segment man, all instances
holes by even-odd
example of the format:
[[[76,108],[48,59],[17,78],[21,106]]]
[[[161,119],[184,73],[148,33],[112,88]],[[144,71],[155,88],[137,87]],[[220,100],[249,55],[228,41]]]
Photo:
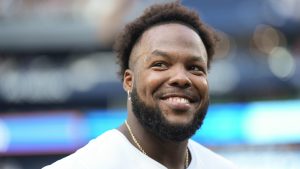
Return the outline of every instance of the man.
[[[230,169],[235,168],[231,163],[195,142],[189,139],[201,125],[207,111],[209,103],[207,73],[214,51],[215,41],[215,36],[200,20],[196,13],[182,6],[178,3],[169,3],[161,5],[155,5],[147,9],[143,15],[125,27],[115,46],[121,68],[120,73],[124,89],[128,94],[127,104],[128,108],[128,117],[124,124],[117,129],[110,130],[93,140],[88,144],[73,154],[43,169],[119,169],[123,168],[134,169],[187,169]]]

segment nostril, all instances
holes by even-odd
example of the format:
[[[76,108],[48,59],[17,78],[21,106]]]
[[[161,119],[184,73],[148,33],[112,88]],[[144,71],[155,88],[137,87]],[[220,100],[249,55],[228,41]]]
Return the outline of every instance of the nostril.
[[[191,82],[190,79],[186,78],[178,78],[174,77],[170,79],[170,85],[174,87],[187,88],[191,86]]]
[[[191,86],[190,83],[186,83],[184,86],[184,88],[187,88]]]
[[[187,88],[191,86],[192,84],[191,79],[189,77],[189,71],[188,73],[184,66],[180,65],[176,66],[173,67],[175,68],[171,71],[172,73],[171,75],[170,73],[169,84],[170,86],[183,88]]]

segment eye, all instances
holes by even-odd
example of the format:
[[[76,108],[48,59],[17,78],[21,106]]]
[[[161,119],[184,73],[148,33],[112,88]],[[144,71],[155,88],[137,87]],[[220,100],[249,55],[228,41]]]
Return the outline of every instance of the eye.
[[[189,71],[190,71],[194,74],[199,75],[204,73],[205,74],[206,73],[203,67],[196,65],[192,65],[189,67]]]
[[[158,62],[154,62],[151,66],[152,68],[163,69],[167,69],[168,68],[167,63],[160,61]]]
[[[200,71],[202,70],[198,67],[200,66],[192,66],[191,65],[190,70],[196,71]]]

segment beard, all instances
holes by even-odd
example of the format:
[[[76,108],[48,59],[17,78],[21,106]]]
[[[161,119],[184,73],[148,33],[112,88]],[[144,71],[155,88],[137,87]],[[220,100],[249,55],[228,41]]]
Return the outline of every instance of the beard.
[[[134,87],[131,94],[131,98],[132,110],[134,114],[143,127],[147,130],[152,133],[159,138],[166,140],[178,142],[183,141],[193,136],[197,130],[201,127],[202,124],[208,109],[209,103],[209,99],[203,100],[203,106],[196,110],[198,112],[194,116],[190,123],[186,124],[172,124],[166,119],[158,106],[149,106],[139,98],[137,91],[138,90]]]

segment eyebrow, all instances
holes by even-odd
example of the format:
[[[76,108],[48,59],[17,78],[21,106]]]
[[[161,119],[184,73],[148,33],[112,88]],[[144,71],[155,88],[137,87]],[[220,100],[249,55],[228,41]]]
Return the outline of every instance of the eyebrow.
[[[154,50],[151,54],[151,55],[146,58],[148,59],[150,57],[156,56],[160,56],[168,58],[171,58],[172,56],[172,55],[166,52],[159,50]],[[205,62],[204,58],[202,56],[198,56],[190,55],[190,56],[189,60],[194,61],[196,61]]]

